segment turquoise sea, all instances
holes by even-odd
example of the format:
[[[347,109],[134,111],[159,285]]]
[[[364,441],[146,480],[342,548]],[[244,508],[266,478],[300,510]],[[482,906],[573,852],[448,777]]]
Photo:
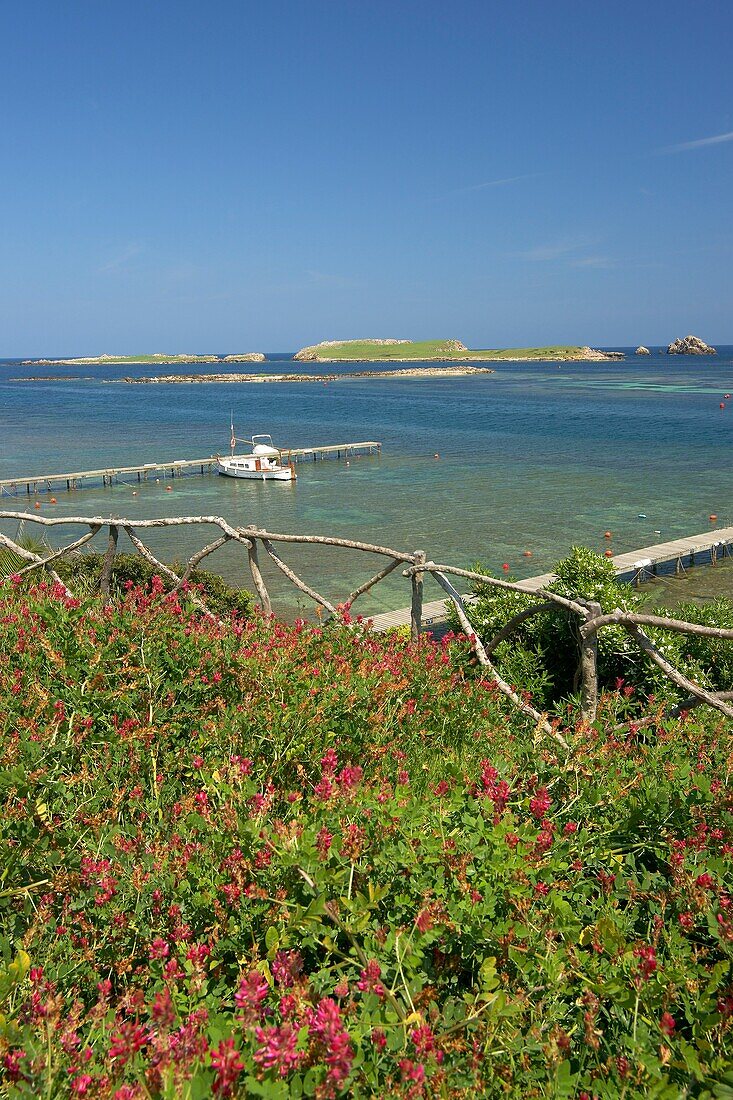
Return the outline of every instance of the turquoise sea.
[[[505,561],[517,577],[545,571],[576,542],[605,550],[604,530],[611,530],[617,553],[708,529],[711,512],[721,525],[733,525],[733,398],[733,347],[719,347],[717,357],[635,357],[631,348],[621,363],[494,363],[495,374],[460,378],[339,380],[329,383],[127,385],[116,378],[155,373],[150,367],[24,367],[16,360],[0,360],[0,478],[205,456],[227,450],[231,409],[239,435],[270,431],[278,445],[292,447],[375,439],[384,444],[381,457],[299,464],[296,485],[241,482],[212,475],[93,488],[70,493],[55,491],[56,505],[43,493],[41,514],[148,518],[165,515],[219,514],[238,524],[257,524],[275,531],[342,535],[410,550],[423,549],[435,560],[467,567],[479,560],[499,571]],[[380,566],[360,554],[288,549],[284,556],[327,594],[338,599]],[[363,604],[371,612],[408,603],[408,582],[397,572]],[[330,366],[291,363],[291,354],[272,353],[262,371],[343,372],[375,368],[369,364]],[[185,556],[209,538],[181,531],[153,541],[167,559]],[[242,554],[230,549],[213,561],[230,580],[250,583]],[[300,607],[294,593],[277,585],[281,612],[294,615]],[[81,375],[72,382],[12,381],[35,374]],[[2,498],[2,507],[34,511],[26,494]],[[721,582],[733,589],[730,570],[720,569]],[[1,528],[11,534],[17,525],[5,522]]]

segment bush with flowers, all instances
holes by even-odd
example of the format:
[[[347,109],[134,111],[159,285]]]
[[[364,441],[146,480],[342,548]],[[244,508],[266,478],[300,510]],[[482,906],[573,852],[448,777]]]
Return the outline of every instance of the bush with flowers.
[[[449,637],[439,644],[376,636],[350,618],[319,628],[233,614],[224,626],[206,620],[179,594],[132,586],[115,604],[69,599],[58,586],[0,585],[2,759],[0,763],[0,1089],[9,1097],[167,1098],[242,1097],[628,1097],[733,1097],[733,815],[730,730],[723,718],[695,713],[674,721],[649,702],[646,725],[630,720],[627,695],[608,693],[591,728],[566,711],[567,751],[515,711],[470,662],[466,640]]]

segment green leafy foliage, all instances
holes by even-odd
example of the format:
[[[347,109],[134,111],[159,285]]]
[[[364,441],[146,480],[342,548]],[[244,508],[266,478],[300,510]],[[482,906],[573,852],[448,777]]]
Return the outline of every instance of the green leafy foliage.
[[[558,707],[579,690],[580,633],[578,615],[556,608],[526,620],[495,652],[504,677],[523,687],[542,708]],[[624,687],[645,707],[650,696],[671,703],[679,702],[684,695],[642,652],[622,626],[608,625],[599,632],[598,672],[601,688],[610,689]],[[556,579],[548,589],[568,598],[597,602],[606,614],[618,608],[629,612],[649,613],[648,597],[616,579],[612,562],[586,547],[573,547],[570,555],[555,565]],[[713,691],[724,691],[733,688],[733,647],[730,642],[687,635],[654,627],[646,631],[667,660],[690,678]],[[516,614],[542,601],[540,597],[477,583],[472,587],[476,600],[469,605],[470,620],[477,633],[487,644]],[[733,625],[733,602],[721,598],[706,607],[686,603],[676,610],[675,616],[691,622],[726,627]],[[454,611],[451,620],[457,625]]]
[[[215,625],[156,583],[132,587],[109,608],[96,599],[68,600],[57,586],[0,585],[0,644],[9,658],[0,668],[0,1068],[3,1095],[131,1099],[224,1097],[656,1097],[724,1097],[733,1071],[733,804],[726,780],[731,760],[730,730],[719,719],[651,717],[642,741],[634,723],[618,721],[619,697],[606,695],[593,728],[565,729],[571,751],[546,740],[470,667],[465,639],[415,645],[400,636],[377,637],[347,617],[322,629],[233,614],[226,626]]]
[[[215,614],[225,616],[234,611],[246,616],[251,613],[253,606],[253,596],[248,591],[231,587],[217,574],[206,570],[194,569],[191,573],[188,583],[197,589],[211,611]],[[96,590],[103,563],[103,554],[89,552],[76,554],[55,563],[55,567],[61,579],[76,593],[80,591],[88,595]],[[110,581],[111,594],[118,598],[123,597],[130,587],[138,586],[147,587],[159,571],[140,555],[121,553],[114,556]],[[179,576],[183,574],[185,566],[175,561],[170,567]]]

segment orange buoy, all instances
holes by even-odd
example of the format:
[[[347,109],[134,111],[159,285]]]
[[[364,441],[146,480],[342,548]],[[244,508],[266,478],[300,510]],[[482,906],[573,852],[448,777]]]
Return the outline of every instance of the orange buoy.
[[[613,536],[612,535],[611,531],[606,531],[604,534],[604,538],[609,539]]]
[[[610,548],[605,551],[605,556],[609,558],[613,556],[613,552]]]
[[[172,491],[172,486],[168,485],[170,486],[166,486],[166,491]]]
[[[34,505],[34,506],[36,509],[40,509],[41,507],[41,503],[38,501],[36,501]]]
[[[56,504],[57,502],[56,498],[55,497],[51,497],[50,499],[50,503],[52,504]]]
[[[716,514],[710,514],[709,517],[709,521],[712,523],[717,522],[718,518]]]
[[[506,572],[507,571],[508,571],[510,567],[508,563],[503,563],[502,566],[502,570]]]
[[[719,407],[720,409],[724,409],[726,406],[724,402],[720,402]]]
[[[529,558],[532,557],[532,551],[528,550],[526,550],[522,553],[525,558]]]

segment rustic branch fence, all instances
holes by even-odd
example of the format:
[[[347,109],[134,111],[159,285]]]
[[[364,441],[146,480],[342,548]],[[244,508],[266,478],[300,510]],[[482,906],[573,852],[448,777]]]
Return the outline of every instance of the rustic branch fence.
[[[291,584],[334,618],[399,567],[411,585],[411,636],[417,642],[422,628],[423,591],[426,574],[432,577],[455,607],[458,620],[469,639],[478,663],[490,674],[500,690],[520,711],[533,719],[542,730],[565,746],[565,741],[548,720],[504,680],[492,660],[495,650],[532,616],[553,613],[576,617],[580,636],[579,671],[582,717],[590,723],[595,719],[598,703],[598,635],[607,626],[624,628],[642,653],[688,696],[677,711],[705,703],[733,720],[733,692],[709,692],[672,666],[642,627],[657,628],[733,641],[733,630],[706,626],[657,615],[633,614],[620,609],[604,614],[599,604],[577,597],[573,600],[543,588],[531,593],[538,602],[514,615],[486,645],[472,627],[465,599],[450,581],[448,576],[529,595],[522,585],[428,560],[424,551],[402,552],[389,547],[337,537],[275,533],[252,526],[233,526],[219,516],[176,517],[133,521],[124,518],[46,517],[16,511],[0,511],[0,521],[16,521],[21,526],[29,522],[45,528],[81,526],[86,532],[60,548],[41,554],[0,532],[0,546],[24,564],[12,571],[21,575],[45,569],[69,596],[73,596],[52,565],[61,558],[75,555],[106,527],[108,540],[97,584],[99,592],[109,599],[112,568],[122,531],[129,539],[136,552],[172,584],[169,592],[179,591],[204,559],[232,541],[246,549],[249,571],[263,614],[272,615],[272,601],[260,567],[259,547]],[[309,585],[283,560],[274,544],[340,547],[388,559],[387,564],[336,604]],[[190,557],[179,574],[158,559],[138,533],[186,526],[214,527],[220,534]],[[209,618],[216,619],[199,594],[190,594],[196,606]]]

